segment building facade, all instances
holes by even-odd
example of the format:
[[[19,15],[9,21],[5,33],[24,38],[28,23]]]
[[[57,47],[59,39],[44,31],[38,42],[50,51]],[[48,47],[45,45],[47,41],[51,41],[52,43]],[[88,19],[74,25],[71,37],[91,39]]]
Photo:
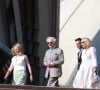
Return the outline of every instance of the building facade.
[[[0,42],[7,46],[10,49],[14,43],[15,44],[17,42],[21,43],[24,49],[24,53],[28,55],[32,68],[34,79],[33,83],[30,83],[28,80],[27,83],[30,84],[41,85],[45,85],[45,81],[44,76],[45,69],[42,63],[45,51],[47,48],[46,41],[46,37],[51,36],[51,35],[57,37],[58,37],[58,29],[59,27],[57,25],[59,20],[58,19],[58,15],[57,17],[58,10],[57,10],[59,6],[58,7],[59,0],[0,0]],[[6,60],[5,63],[6,65]]]
[[[74,39],[78,37],[88,37],[92,40],[92,44],[96,47],[97,50],[98,62],[100,62],[100,47],[99,49],[100,43],[100,0],[0,0],[0,42],[6,46],[10,49],[14,43],[18,42],[21,43],[24,49],[24,53],[28,55],[32,68],[34,79],[34,80],[31,84],[28,79],[26,84],[41,85],[46,85],[46,81],[44,77],[45,68],[43,65],[43,60],[44,54],[47,48],[48,48],[46,42],[46,37],[51,36],[55,36],[57,39],[57,45],[64,50],[65,62],[64,60],[63,70],[63,74],[61,78],[59,79],[60,81],[60,85],[69,87],[72,85],[73,77],[75,76],[77,64],[76,56],[77,50],[75,44]],[[1,65],[6,65],[7,60],[5,58],[4,64]]]

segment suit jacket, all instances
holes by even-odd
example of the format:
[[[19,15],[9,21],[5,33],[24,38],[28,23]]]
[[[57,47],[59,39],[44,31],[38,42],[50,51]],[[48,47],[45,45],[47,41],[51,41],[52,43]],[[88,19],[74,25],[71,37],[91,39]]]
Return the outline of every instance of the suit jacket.
[[[46,78],[48,78],[48,76],[53,77],[58,77],[62,75],[62,65],[64,62],[64,57],[63,50],[59,48],[56,48],[52,49],[48,49],[45,54],[44,61],[44,62],[49,61],[51,61],[53,65],[54,66],[47,68],[49,67],[47,67],[45,75]]]
[[[82,50],[84,49],[81,49],[78,53],[78,70],[79,70],[82,60],[81,55],[82,57]]]

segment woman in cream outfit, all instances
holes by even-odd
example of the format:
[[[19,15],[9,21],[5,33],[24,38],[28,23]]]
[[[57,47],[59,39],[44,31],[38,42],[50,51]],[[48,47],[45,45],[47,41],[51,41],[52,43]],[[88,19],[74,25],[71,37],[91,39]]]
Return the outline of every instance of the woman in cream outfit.
[[[28,70],[30,74],[30,79],[32,83],[33,79],[32,72],[28,57],[26,56],[28,55],[22,54],[22,48],[20,44],[18,43],[16,44],[12,47],[12,52],[14,56],[12,57],[10,66],[4,78],[4,79],[8,79],[7,78],[13,69],[13,79],[12,84],[17,85],[25,85],[26,83],[26,79],[27,75],[26,70],[26,65],[28,68]]]
[[[92,47],[91,45],[91,41],[87,38],[83,38],[82,41],[82,47],[84,48],[82,52],[82,63],[79,70],[78,71],[74,80],[73,85],[74,88],[87,88],[96,89],[100,88],[100,82],[99,82],[92,84],[91,81],[91,77],[92,73],[96,73],[98,68],[97,65],[97,60],[96,51],[95,47]]]

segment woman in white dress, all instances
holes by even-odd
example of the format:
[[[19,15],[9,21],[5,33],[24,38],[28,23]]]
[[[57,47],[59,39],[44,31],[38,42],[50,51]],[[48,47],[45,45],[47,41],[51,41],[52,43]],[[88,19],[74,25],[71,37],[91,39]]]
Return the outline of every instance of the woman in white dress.
[[[96,73],[98,71],[97,68],[98,70],[97,64],[97,60],[96,51],[95,47],[92,47],[91,45],[91,41],[87,38],[83,38],[82,41],[82,47],[84,48],[82,52],[82,63],[79,70],[78,71],[74,80],[73,85],[74,88],[88,88],[95,89],[100,88],[100,82],[95,82],[97,83],[92,84],[91,79],[92,73]]]
[[[32,83],[33,79],[32,72],[28,57],[26,57],[28,56],[22,53],[22,48],[20,44],[18,43],[16,44],[12,47],[12,52],[14,56],[12,57],[10,67],[9,67],[7,72],[4,78],[4,79],[8,79],[7,78],[13,69],[13,79],[12,84],[15,85],[25,85],[26,83],[26,79],[27,75],[26,70],[26,65],[28,68],[28,70],[30,74],[30,79]]]

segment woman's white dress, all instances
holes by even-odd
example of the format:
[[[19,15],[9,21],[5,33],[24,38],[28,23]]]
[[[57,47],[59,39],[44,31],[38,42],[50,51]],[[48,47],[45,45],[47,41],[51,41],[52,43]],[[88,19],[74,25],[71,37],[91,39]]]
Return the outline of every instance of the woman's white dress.
[[[13,79],[12,84],[15,85],[25,85],[26,83],[26,78],[27,76],[26,69],[25,56],[27,55],[22,54],[24,55],[22,55],[18,57],[14,56],[12,59],[12,64],[14,68],[13,73]]]
[[[91,82],[92,68],[96,66],[97,66],[97,62],[96,49],[94,47],[90,47],[86,52],[85,48],[82,52],[82,62],[80,68],[77,73],[73,83],[73,87],[76,88],[100,88],[100,83],[99,82],[94,84],[96,85],[94,86],[95,85],[92,86]]]

